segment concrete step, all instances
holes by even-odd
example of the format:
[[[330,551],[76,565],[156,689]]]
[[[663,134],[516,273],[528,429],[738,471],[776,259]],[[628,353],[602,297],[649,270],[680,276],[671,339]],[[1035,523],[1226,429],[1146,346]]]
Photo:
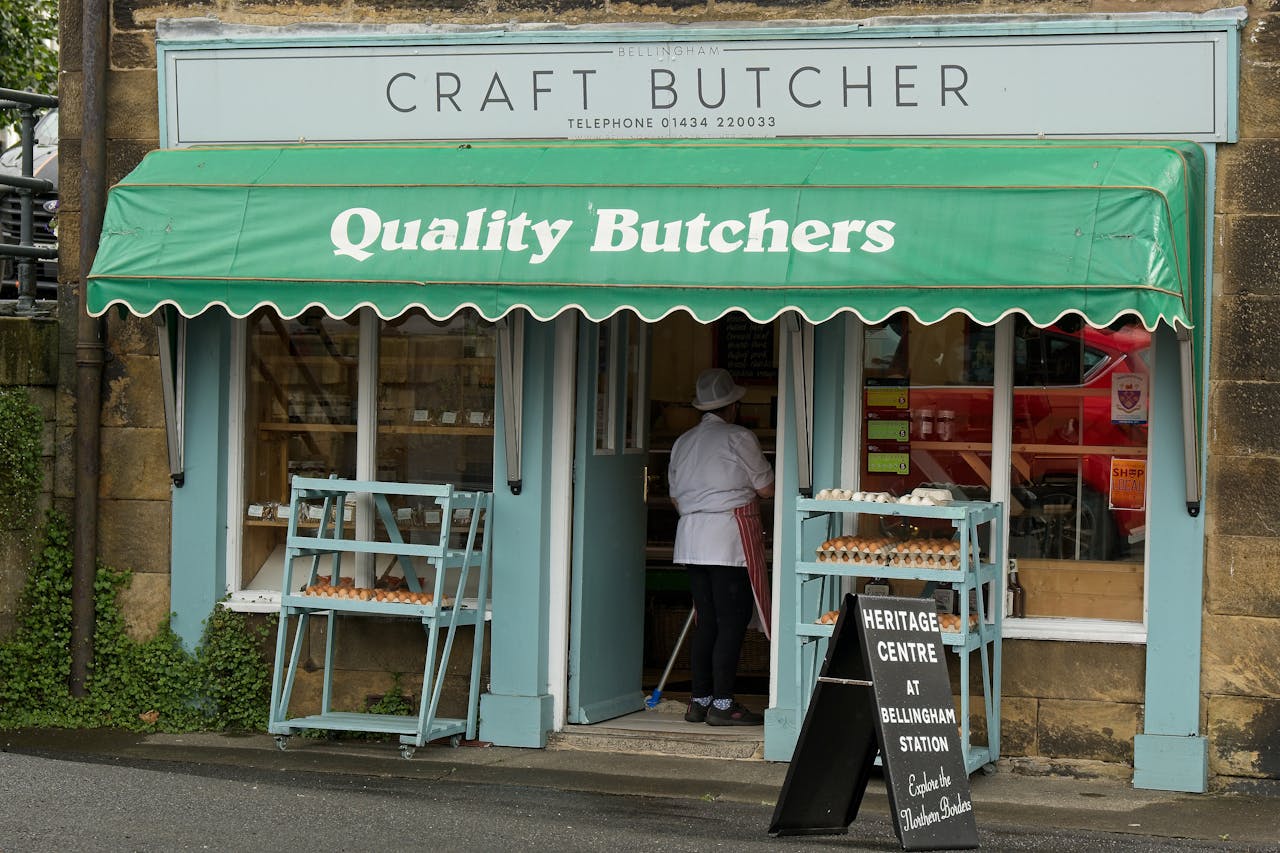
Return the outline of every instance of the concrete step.
[[[763,759],[763,727],[715,727],[684,722],[682,704],[676,714],[670,709],[664,711],[641,711],[603,722],[589,725],[567,725],[564,730],[552,733],[548,739],[548,749],[631,753],[733,759]]]
[[[608,752],[631,754],[650,754],[727,759],[763,759],[763,738],[759,736],[715,737],[615,729],[596,730],[591,726],[571,726],[564,731],[551,734],[548,739],[548,749]]]

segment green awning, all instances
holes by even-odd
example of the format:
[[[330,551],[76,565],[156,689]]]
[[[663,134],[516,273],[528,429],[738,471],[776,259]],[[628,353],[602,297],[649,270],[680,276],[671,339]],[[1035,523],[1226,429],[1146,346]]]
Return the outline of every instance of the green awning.
[[[441,319],[468,305],[493,320],[520,306],[544,320],[572,307],[597,320],[626,307],[651,320],[681,309],[706,322],[735,309],[763,322],[793,308],[815,323],[848,311],[872,323],[904,309],[927,323],[960,311],[987,325],[1014,311],[1043,326],[1072,311],[1099,326],[1133,313],[1147,326],[1195,327],[1203,260],[1204,153],[1195,143],[1122,141],[878,141],[807,140],[611,141],[194,148],[153,152],[110,193],[99,249],[87,284],[87,308],[95,316],[117,304],[140,316],[170,304],[188,318],[219,305],[238,318],[266,305],[291,318],[316,305],[337,318],[369,305],[386,320],[416,306]]]

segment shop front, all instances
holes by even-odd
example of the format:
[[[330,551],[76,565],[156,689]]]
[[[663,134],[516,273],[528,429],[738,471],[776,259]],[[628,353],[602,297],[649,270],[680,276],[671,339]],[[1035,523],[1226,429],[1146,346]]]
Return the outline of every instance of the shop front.
[[[1101,24],[954,25],[914,44],[902,28],[619,32],[590,29],[339,37],[284,32],[161,30],[163,148],[113,189],[86,300],[94,315],[115,307],[158,319],[170,370],[175,627],[188,638],[214,603],[260,612],[279,608],[290,477],[324,476],[493,490],[492,599],[487,690],[479,701],[482,739],[535,748],[563,726],[604,721],[643,708],[646,647],[655,644],[654,593],[679,575],[663,563],[662,450],[681,429],[697,368],[734,365],[751,385],[752,421],[773,452],[780,487],[772,509],[772,639],[764,647],[765,757],[789,759],[805,708],[796,563],[814,547],[793,524],[799,500],[831,488],[904,494],[925,485],[1002,508],[999,581],[982,589],[985,613],[1002,608],[1005,641],[1100,646],[1141,665],[1125,692],[1140,709],[1132,746],[1138,785],[1203,790],[1206,770],[1196,680],[1167,677],[1198,659],[1203,543],[1200,509],[1204,294],[1213,142],[1230,141],[1232,91],[1187,81],[1196,98],[1134,114],[1127,90],[1110,101],[1058,90],[1018,125],[983,97],[988,75],[1016,78],[991,51],[1063,51],[1063,63],[1089,57],[1093,75],[1141,56],[1150,75],[1181,75],[1198,62],[1227,80],[1237,20],[1171,16],[1167,20]],[[379,97],[350,100],[370,113],[335,129],[300,85],[328,65],[338,88],[377,81]],[[263,72],[294,93],[272,116],[233,110],[237,75]],[[904,543],[942,535],[927,526],[866,517],[851,518],[846,531]],[[824,590],[824,606],[878,578],[870,571]],[[353,529],[377,537],[377,521],[355,506]],[[881,123],[851,132],[851,102]],[[403,505],[405,520],[426,525],[429,508]],[[922,585],[892,580],[894,594],[919,595]],[[800,53],[841,57],[782,67]],[[606,111],[595,92],[618,92]]]

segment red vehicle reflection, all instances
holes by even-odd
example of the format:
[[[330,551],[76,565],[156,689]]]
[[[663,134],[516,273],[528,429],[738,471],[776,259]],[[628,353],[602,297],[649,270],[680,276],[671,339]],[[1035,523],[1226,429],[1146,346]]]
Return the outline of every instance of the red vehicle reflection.
[[[1063,559],[1106,560],[1140,557],[1146,516],[1142,510],[1110,510],[1107,506],[1113,458],[1146,459],[1145,399],[1130,414],[1113,418],[1113,383],[1130,375],[1126,384],[1148,388],[1150,334],[1137,322],[1096,329],[1071,316],[1043,330],[1021,319],[1015,324],[1012,447],[1011,555]],[[992,422],[994,329],[965,325],[962,369],[946,384],[918,384],[913,377],[910,392],[913,420],[911,481],[943,482],[962,488],[969,497],[986,499],[988,491]],[[885,333],[899,338],[891,359],[914,377],[931,374],[918,363],[930,355],[919,344],[906,355],[906,337],[887,324],[871,333],[882,335],[868,352],[887,353]],[[893,487],[888,481],[876,487]]]

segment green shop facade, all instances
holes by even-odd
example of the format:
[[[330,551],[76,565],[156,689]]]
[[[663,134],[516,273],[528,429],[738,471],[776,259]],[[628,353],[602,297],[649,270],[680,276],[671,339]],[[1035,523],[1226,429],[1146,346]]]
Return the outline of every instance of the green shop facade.
[[[487,678],[480,698],[479,737],[503,746],[544,747],[551,733],[642,711],[647,567],[654,561],[647,491],[662,481],[654,437],[677,426],[680,391],[659,393],[651,372],[672,333],[734,320],[770,332],[776,371],[759,424],[770,436],[780,488],[772,508],[772,614],[763,756],[784,762],[794,749],[812,681],[803,676],[826,642],[807,627],[877,572],[848,569],[819,585],[797,572],[835,534],[902,544],[934,535],[928,521],[846,513],[822,531],[795,521],[824,488],[904,494],[923,484],[999,509],[1000,522],[983,531],[987,559],[1008,554],[972,599],[938,605],[998,627],[1007,647],[1092,647],[1137,661],[1132,756],[1136,786],[1203,791],[1209,774],[1198,683],[1204,564],[1203,422],[1215,145],[1234,142],[1239,13],[900,20],[857,26],[254,29],[209,20],[161,22],[157,38],[162,146],[113,189],[86,295],[90,314],[119,310],[155,319],[162,342],[172,488],[172,602],[175,629],[192,643],[214,604],[263,613],[278,610],[293,475],[424,483],[493,491],[487,538],[492,570]],[[359,587],[387,578],[396,568],[377,560],[356,570]],[[985,670],[989,719],[1002,693],[999,665]],[[356,535],[377,535],[366,507],[349,513]],[[431,510],[406,504],[393,510],[411,527]],[[1006,744],[1020,722],[1005,702]],[[936,590],[896,579],[897,594]]]

